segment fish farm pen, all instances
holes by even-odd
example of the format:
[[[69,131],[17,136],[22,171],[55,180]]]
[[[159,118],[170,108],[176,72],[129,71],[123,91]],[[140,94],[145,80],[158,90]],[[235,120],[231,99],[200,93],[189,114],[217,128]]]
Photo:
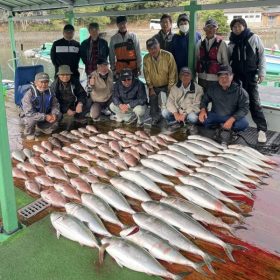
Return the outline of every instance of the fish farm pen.
[[[12,89],[8,90],[4,99],[0,85],[0,226],[0,280],[78,280],[163,279],[218,280],[280,280],[280,204],[280,129],[273,129],[267,132],[268,142],[263,145],[256,143],[257,131],[253,126],[241,134],[232,146],[226,147],[212,140],[211,130],[199,128],[199,135],[187,135],[185,126],[172,131],[163,121],[155,127],[146,126],[142,128],[113,121],[103,115],[98,123],[88,119],[86,125],[74,121],[70,128],[65,121],[57,132],[48,136],[40,136],[33,141],[24,140]],[[27,7],[19,8],[19,1],[12,0],[10,25],[13,11],[35,8],[64,8],[70,5],[84,5],[83,1],[46,1],[32,0]],[[204,7],[191,0],[190,6],[180,8],[190,11],[191,17]],[[273,95],[267,95],[265,101],[268,111],[273,110],[272,106],[275,101]],[[178,6],[173,9],[156,9],[157,13],[180,11]],[[264,1],[249,1],[245,7],[262,5]],[[73,21],[74,13],[67,11],[67,18]],[[272,113],[273,128],[279,122]],[[215,9],[215,5],[205,5],[206,9]],[[269,0],[270,5],[277,5],[277,1]],[[190,28],[194,34],[195,19]],[[113,1],[109,3],[132,2],[133,1]],[[236,7],[236,3],[228,3],[229,7]],[[9,159],[5,161],[8,152]]]

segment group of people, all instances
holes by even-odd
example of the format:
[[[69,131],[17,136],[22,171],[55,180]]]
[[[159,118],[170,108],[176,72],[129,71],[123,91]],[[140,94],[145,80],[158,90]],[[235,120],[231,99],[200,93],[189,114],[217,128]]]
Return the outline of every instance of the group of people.
[[[220,130],[239,131],[245,130],[248,126],[246,115],[250,111],[258,130],[258,141],[262,143],[266,142],[267,124],[261,107],[257,84],[264,79],[265,69],[264,47],[259,37],[250,31],[244,19],[240,18],[234,19],[231,23],[230,43],[227,45],[223,39],[217,35],[218,25],[214,19],[207,20],[204,26],[205,39],[201,39],[200,33],[196,33],[196,69],[194,74],[188,66],[189,30],[189,18],[187,14],[180,14],[177,21],[179,31],[175,35],[172,31],[172,17],[165,13],[161,18],[161,30],[154,36],[146,41],[147,54],[143,57],[143,68],[139,41],[136,34],[127,30],[127,18],[119,15],[116,19],[118,31],[111,37],[110,44],[100,36],[99,23],[91,23],[88,28],[90,36],[80,44],[74,40],[74,27],[68,23],[63,29],[63,38],[54,42],[51,51],[51,59],[55,67],[55,80],[49,87],[49,77],[45,72],[36,75],[34,84],[24,96],[22,100],[23,118],[27,138],[34,139],[35,126],[45,133],[50,133],[57,128],[59,121],[65,116],[83,119],[88,112],[94,121],[98,121],[101,114],[110,115],[111,120],[142,126],[148,105],[150,106],[151,125],[157,125],[163,116],[169,126],[179,126],[189,122],[189,132],[195,134],[199,124]],[[87,92],[81,85],[79,79],[79,59],[84,62],[88,79]],[[143,70],[146,85],[138,78]]]

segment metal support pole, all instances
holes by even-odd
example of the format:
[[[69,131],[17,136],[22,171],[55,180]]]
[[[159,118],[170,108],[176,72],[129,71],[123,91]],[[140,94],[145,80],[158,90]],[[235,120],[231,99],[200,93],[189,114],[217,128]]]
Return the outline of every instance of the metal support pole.
[[[13,183],[11,164],[10,151],[8,136],[7,123],[3,90],[2,77],[1,66],[0,69],[0,203],[2,214],[3,228],[1,233],[0,231],[0,241],[5,240],[7,236],[13,233],[19,229],[16,206],[14,186]]]
[[[14,70],[16,69],[17,65],[17,61],[16,46],[14,32],[14,19],[12,14],[10,14],[8,18],[8,26],[10,39],[12,54],[13,60],[13,64]]]
[[[196,25],[197,11],[201,9],[201,5],[197,5],[197,1],[195,0],[191,0],[190,2],[190,6],[185,8],[190,11],[190,18],[189,37],[188,57],[188,66],[192,71],[193,75],[195,75],[195,60],[196,40]]]
[[[73,9],[69,9],[69,10],[65,12],[65,16],[69,24],[73,25],[74,27],[74,21],[75,17],[74,14]]]

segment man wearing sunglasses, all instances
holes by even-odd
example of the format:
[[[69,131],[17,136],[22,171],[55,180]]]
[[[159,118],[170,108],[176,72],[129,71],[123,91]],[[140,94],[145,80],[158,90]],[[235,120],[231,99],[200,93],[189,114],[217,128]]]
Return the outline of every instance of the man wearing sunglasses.
[[[137,126],[140,127],[143,125],[143,118],[146,111],[147,97],[146,93],[145,86],[141,81],[133,77],[133,73],[131,69],[125,68],[120,73],[120,79],[114,84],[112,96],[112,102],[110,106],[111,111],[117,114],[110,119],[115,120],[118,122],[126,122],[127,124],[131,124],[137,121]]]

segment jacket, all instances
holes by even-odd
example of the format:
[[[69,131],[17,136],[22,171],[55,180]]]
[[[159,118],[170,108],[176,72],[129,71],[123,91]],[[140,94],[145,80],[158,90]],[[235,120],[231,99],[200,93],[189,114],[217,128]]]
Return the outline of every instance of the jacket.
[[[22,99],[21,104],[22,111],[21,113],[21,117],[31,117],[37,120],[38,121],[44,121],[46,117],[47,114],[59,115],[60,113],[59,104],[56,98],[54,93],[49,89],[43,92],[38,91],[35,87],[36,86],[31,85],[30,89],[28,90],[27,91]]]
[[[185,34],[180,31],[176,35],[175,33],[172,39],[171,48],[171,52],[173,55],[177,65],[178,73],[182,67],[188,67],[188,58],[189,38],[189,33]],[[195,43],[196,43],[201,39],[201,35],[197,32],[196,33],[196,38]]]
[[[209,81],[218,81],[217,72],[219,71],[220,65],[229,65],[228,56],[227,46],[225,42],[220,37],[216,36],[214,38],[207,40],[208,39],[201,40],[197,43],[196,52],[196,70],[198,74],[198,78],[203,79]],[[207,50],[206,43],[209,42],[210,46],[210,50]]]
[[[160,45],[160,48],[167,51],[171,52],[171,49],[172,39],[174,35],[174,32],[173,34],[171,30],[167,35],[162,32],[162,30],[161,30],[153,37],[157,39]]]
[[[127,31],[123,37],[121,33],[117,32],[116,34],[111,37],[109,51],[109,57],[110,61],[111,69],[114,73],[120,73],[121,70],[125,68],[130,68],[131,70],[140,71],[142,67],[142,60],[140,46],[139,41],[135,33],[129,32]]]
[[[156,61],[150,54],[146,54],[143,59],[144,63],[144,69],[143,67],[144,75],[145,79],[148,87],[150,88],[154,87],[155,88],[159,87],[168,86],[168,93],[172,86],[177,83],[177,77],[178,79],[176,64],[172,54],[169,52],[160,49],[159,57]]]
[[[134,79],[131,86],[129,88],[125,88],[122,84],[121,81],[118,81],[114,84],[112,98],[114,105],[118,106],[121,104],[129,104],[130,108],[133,108],[139,105],[145,105],[147,102],[147,96],[144,83],[137,79]]]
[[[71,79],[69,83],[65,85],[60,81],[58,77],[57,77],[51,85],[50,90],[55,94],[60,106],[61,113],[65,113],[70,109],[75,112],[76,106],[80,101],[85,106],[86,102],[87,95],[84,89],[80,83],[77,79]]]
[[[231,40],[228,46],[228,53],[233,71],[233,73],[239,75],[243,75],[247,73],[254,73],[260,76],[265,76],[266,71],[265,66],[265,60],[264,47],[262,42],[260,38],[256,34],[250,33],[249,38],[245,38],[244,41],[243,47],[239,47]]]
[[[200,110],[200,104],[203,93],[203,90],[201,86],[191,80],[188,91],[185,94],[182,87],[182,83],[181,81],[174,85],[171,89],[168,97],[166,106],[168,111],[174,114],[175,113],[177,112],[183,114],[190,114],[191,112],[198,113]]]
[[[54,42],[51,49],[50,55],[52,62],[55,67],[55,75],[56,75],[58,71],[58,67],[61,65],[69,65],[72,72],[73,72],[73,76],[78,78],[80,74],[78,70],[79,66],[80,54],[80,43],[74,40],[69,41],[63,38]]]
[[[92,86],[92,90],[90,94],[91,98],[93,102],[106,102],[110,99],[112,95],[113,83],[113,74],[111,70],[109,70],[108,76],[106,80],[104,80],[95,70],[92,74],[92,78],[93,76],[95,79],[95,84],[96,85]]]
[[[85,65],[85,70],[87,74],[87,75],[91,74],[88,68],[89,68],[89,64],[92,63],[92,55],[90,52],[90,47],[91,37],[87,38],[89,39],[84,40],[81,44],[80,51],[80,55],[82,60]],[[109,53],[109,49],[107,41],[103,39],[98,37],[97,41],[98,47],[98,58],[103,58],[106,60],[107,60]],[[94,65],[94,71],[97,67],[97,65]]]
[[[228,115],[234,117],[237,121],[241,118],[246,116],[249,110],[249,99],[248,94],[241,86],[234,82],[233,81],[231,85],[226,91],[221,87],[217,81],[216,85],[209,87],[205,94],[203,95],[201,103],[199,108],[204,108],[206,109],[209,103],[212,102],[212,107],[211,111],[219,115],[224,116]]]

